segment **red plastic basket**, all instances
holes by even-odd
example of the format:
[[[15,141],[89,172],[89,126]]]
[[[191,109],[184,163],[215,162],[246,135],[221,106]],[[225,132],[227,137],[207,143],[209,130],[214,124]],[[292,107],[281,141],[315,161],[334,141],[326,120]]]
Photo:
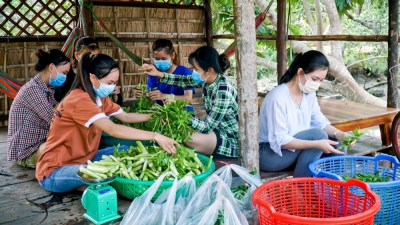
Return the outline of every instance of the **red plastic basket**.
[[[329,225],[338,224],[342,225],[351,224],[363,225],[366,224],[373,224],[374,216],[380,208],[380,199],[369,187],[366,183],[358,180],[352,179],[346,182],[321,178],[296,178],[292,179],[285,179],[266,183],[255,190],[252,196],[252,202],[258,209],[259,220],[261,225],[284,224],[296,225],[323,224]],[[355,190],[359,191],[359,195],[353,194]]]

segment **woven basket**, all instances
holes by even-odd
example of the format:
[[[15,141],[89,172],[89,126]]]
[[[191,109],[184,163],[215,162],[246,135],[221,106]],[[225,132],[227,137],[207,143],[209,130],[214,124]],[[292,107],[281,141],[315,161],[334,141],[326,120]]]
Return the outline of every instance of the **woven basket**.
[[[111,184],[116,190],[118,194],[130,199],[133,199],[142,195],[149,187],[155,183],[155,181],[149,181],[135,180],[124,178],[117,176],[115,180]],[[215,170],[215,166],[213,161],[209,169],[203,173],[195,176],[193,178],[196,182],[197,186],[200,186],[203,181]],[[165,190],[171,187],[173,183],[173,180],[168,180],[162,182],[159,188],[154,196],[152,200],[154,200]],[[206,166],[211,158],[208,157],[197,153],[197,155],[200,161]]]

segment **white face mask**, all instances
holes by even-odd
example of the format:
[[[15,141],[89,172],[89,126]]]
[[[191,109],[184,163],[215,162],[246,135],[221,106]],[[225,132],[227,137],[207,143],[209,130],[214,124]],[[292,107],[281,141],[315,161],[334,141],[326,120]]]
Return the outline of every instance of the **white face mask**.
[[[299,76],[299,82],[298,82],[300,90],[305,93],[312,93],[317,91],[318,90],[321,83],[319,82],[312,81],[307,79],[307,78],[303,72],[304,77],[306,78],[306,82],[305,85],[302,84]]]

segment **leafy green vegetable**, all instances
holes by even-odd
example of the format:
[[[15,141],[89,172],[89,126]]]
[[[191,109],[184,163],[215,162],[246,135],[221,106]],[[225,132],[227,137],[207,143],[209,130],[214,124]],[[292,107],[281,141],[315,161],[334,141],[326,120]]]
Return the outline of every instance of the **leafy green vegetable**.
[[[193,112],[185,109],[188,103],[179,99],[174,102],[168,104],[160,105],[155,105],[155,110],[153,114],[147,123],[147,126],[151,128],[151,131],[154,131],[171,138],[175,140],[179,143],[182,143],[186,141],[191,140],[191,137],[194,131],[190,126],[190,124]]]
[[[379,171],[374,172],[376,173],[362,174],[364,173],[358,173],[352,178],[357,179],[366,182],[388,182],[390,179],[390,177],[384,177],[379,175]],[[345,175],[341,177],[346,181],[349,180],[351,177],[347,175]]]
[[[347,150],[349,147],[350,143],[354,141],[354,140],[358,140],[364,133],[361,132],[360,133],[358,128],[354,129],[356,130],[353,130],[352,135],[349,135],[344,138],[342,144],[339,148],[340,149]]]

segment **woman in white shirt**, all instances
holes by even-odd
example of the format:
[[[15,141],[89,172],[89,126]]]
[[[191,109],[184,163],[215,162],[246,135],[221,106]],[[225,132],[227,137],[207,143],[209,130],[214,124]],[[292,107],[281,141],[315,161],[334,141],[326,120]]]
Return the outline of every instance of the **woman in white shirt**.
[[[326,77],[329,67],[329,63],[324,54],[318,51],[312,50],[307,52],[298,54],[280,81],[280,85],[271,90],[265,98],[260,109],[259,145],[260,149],[260,169],[264,171],[281,171],[295,164],[294,177],[304,177],[311,176],[308,167],[313,160],[320,158],[323,153],[330,154],[344,154],[344,153],[332,147],[340,143],[328,139],[342,140],[348,134],[337,129],[331,125],[329,121],[322,113],[317,101],[316,93],[322,81]],[[355,146],[355,141],[351,143],[350,147]]]

